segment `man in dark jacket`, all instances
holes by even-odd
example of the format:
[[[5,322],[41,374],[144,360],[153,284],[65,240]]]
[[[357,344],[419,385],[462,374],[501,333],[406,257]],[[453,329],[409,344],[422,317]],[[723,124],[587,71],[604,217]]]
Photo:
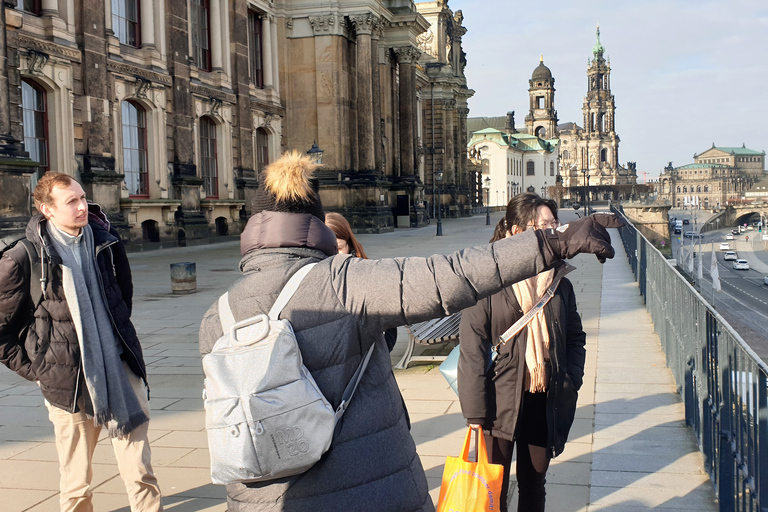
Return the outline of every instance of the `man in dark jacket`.
[[[102,427],[107,426],[132,511],[162,511],[162,497],[152,469],[148,432],[149,410],[145,366],[139,341],[130,319],[132,292],[131,274],[123,243],[98,206],[88,204],[82,186],[68,175],[49,171],[37,184],[34,194],[35,205],[41,213],[30,220],[25,234],[40,256],[33,263],[20,243],[5,253],[0,261],[0,361],[22,377],[36,382],[41,389],[54,428],[60,465],[60,505],[62,511],[91,511],[92,458]],[[34,304],[31,292],[31,265],[40,265],[42,299]]]

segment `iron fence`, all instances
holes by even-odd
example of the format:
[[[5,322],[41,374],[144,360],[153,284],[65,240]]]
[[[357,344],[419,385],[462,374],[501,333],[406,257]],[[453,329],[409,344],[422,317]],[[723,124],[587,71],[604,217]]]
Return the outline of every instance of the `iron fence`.
[[[615,211],[624,218],[625,226],[619,230],[630,263],[665,353],[667,364],[672,371],[685,406],[685,422],[692,427],[705,460],[705,466],[718,497],[721,511],[768,512],[768,375],[768,367],[743,340],[739,335],[652,244],[641,234],[621,212]]]

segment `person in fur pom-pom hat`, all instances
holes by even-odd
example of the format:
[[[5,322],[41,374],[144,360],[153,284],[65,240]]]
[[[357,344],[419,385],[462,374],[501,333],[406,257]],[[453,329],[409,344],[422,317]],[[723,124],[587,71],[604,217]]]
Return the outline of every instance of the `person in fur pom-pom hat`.
[[[488,245],[466,249],[446,256],[369,260],[338,254],[335,234],[323,223],[324,213],[313,174],[317,166],[306,156],[293,150],[263,170],[253,207],[254,212],[241,237],[241,277],[229,289],[229,303],[236,321],[267,313],[289,278],[306,264],[315,263],[280,315],[291,322],[307,369],[333,407],[339,406],[344,388],[372,343],[377,347],[334,437],[331,447],[311,469],[300,475],[270,481],[227,486],[229,512],[270,510],[328,512],[341,510],[389,512],[434,511],[427,481],[406,421],[406,415],[391,368],[389,353],[382,333],[387,329],[444,316],[468,307],[508,286],[559,265],[563,253],[593,252],[601,258],[613,256],[605,226],[619,225],[612,220],[586,218],[571,224],[572,230],[532,230]],[[199,336],[201,354],[208,354],[222,333],[216,302],[203,317]]]

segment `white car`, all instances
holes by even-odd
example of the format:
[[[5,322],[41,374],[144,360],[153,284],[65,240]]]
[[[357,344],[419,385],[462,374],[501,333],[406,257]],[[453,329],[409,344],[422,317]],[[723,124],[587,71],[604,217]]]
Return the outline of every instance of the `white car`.
[[[734,240],[734,235],[732,234],[727,234],[726,236],[726,240]]]
[[[727,251],[730,250],[730,246],[728,242],[721,242],[719,248],[721,249],[719,250],[723,250]]]
[[[727,260],[740,261],[746,261],[744,260],[738,260],[737,253],[733,251],[727,251],[724,256],[724,260],[729,261]]]
[[[749,270],[749,264],[747,260],[739,259],[738,259],[734,261],[733,265],[733,269],[738,270]]]
[[[763,282],[764,280],[764,285],[768,286],[768,276],[764,276]]]

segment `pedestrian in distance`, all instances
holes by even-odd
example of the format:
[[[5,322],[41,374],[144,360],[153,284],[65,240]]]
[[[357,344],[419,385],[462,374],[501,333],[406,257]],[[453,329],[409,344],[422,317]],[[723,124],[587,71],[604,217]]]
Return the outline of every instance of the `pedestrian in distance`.
[[[32,217],[26,229],[26,238],[35,249],[30,254],[20,242],[5,252],[0,262],[0,361],[22,377],[37,383],[42,392],[54,430],[60,467],[60,507],[62,511],[92,511],[92,459],[102,428],[106,425],[132,511],[159,511],[163,509],[161,493],[152,469],[148,431],[149,413],[146,369],[139,340],[131,320],[133,286],[130,267],[122,241],[97,204],[87,204],[85,192],[79,183],[66,174],[49,172],[39,180],[34,191],[34,201],[39,213]],[[40,283],[31,282],[33,275],[41,276]],[[42,295],[38,300],[34,289],[41,287]]]
[[[228,303],[236,322],[269,311],[286,282],[302,267],[315,263],[279,315],[290,322],[305,365],[333,408],[339,405],[345,386],[372,345],[382,347],[375,350],[327,451],[311,468],[298,475],[264,481],[231,483],[226,486],[229,512],[273,510],[321,512],[343,510],[387,512],[434,511],[427,482],[407,421],[382,335],[386,329],[453,314],[513,284],[558,266],[561,260],[583,252],[596,254],[601,261],[614,255],[606,228],[621,225],[612,215],[593,216],[570,224],[568,229],[531,230],[489,245],[470,248],[448,255],[370,260],[339,254],[335,235],[324,223],[325,214],[312,175],[317,166],[301,152],[288,152],[262,172],[251,216],[241,237],[241,277],[228,289]],[[200,330],[200,351],[205,356],[223,334],[218,304],[213,304],[204,316]]]
[[[575,415],[577,396],[583,378],[585,359],[585,339],[572,285],[564,275],[569,267],[561,262],[549,270],[512,285],[480,301],[463,312],[460,328],[461,348],[458,369],[458,387],[462,413],[471,427],[483,429],[491,463],[504,465],[504,481],[501,494],[501,512],[506,511],[513,446],[517,451],[518,511],[544,512],[546,474],[550,459],[562,452]],[[559,228],[556,204],[531,193],[524,193],[510,199],[502,222],[504,230],[503,238],[515,238],[526,232]],[[490,370],[488,362],[492,344],[536,304],[550,287],[554,290],[554,296],[517,335],[498,348],[498,355]]]

